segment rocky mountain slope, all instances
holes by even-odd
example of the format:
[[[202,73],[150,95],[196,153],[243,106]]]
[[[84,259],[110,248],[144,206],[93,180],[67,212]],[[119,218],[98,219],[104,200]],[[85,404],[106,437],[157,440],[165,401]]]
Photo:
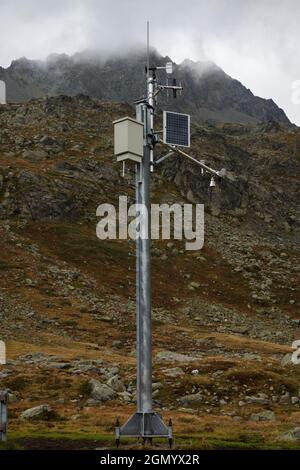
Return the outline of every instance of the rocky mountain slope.
[[[117,202],[119,195],[128,194],[133,201],[133,176],[129,171],[124,180],[113,156],[112,120],[134,112],[130,105],[104,102],[82,96],[61,96],[0,107],[0,304],[1,338],[7,342],[8,364],[0,368],[0,388],[10,389],[10,439],[25,448],[91,448],[112,446],[114,421],[118,415],[122,421],[135,409],[135,273],[134,242],[101,240],[96,237],[96,207],[103,202]],[[194,124],[192,130],[192,155],[218,168],[227,167],[229,176],[216,193],[209,193],[209,179],[200,175],[198,168],[174,156],[153,174],[151,199],[155,202],[204,202],[206,207],[205,244],[201,252],[185,252],[183,243],[176,241],[153,241],[154,400],[166,419],[173,417],[178,448],[299,448],[300,368],[291,364],[292,341],[300,338],[299,247],[299,222],[300,130],[272,122],[248,126],[233,124]]]
[[[8,101],[13,102],[27,101],[34,98],[64,94],[72,96],[81,93],[103,100],[133,102],[143,95],[145,91],[144,69],[145,63],[145,52],[133,51],[126,55],[119,57],[104,58],[95,53],[87,52],[70,57],[66,55],[52,55],[45,62],[33,61],[23,58],[12,62],[11,66],[6,69],[0,68],[0,79],[5,80],[7,87]],[[263,99],[255,96],[238,81],[233,79],[213,63],[207,62],[194,62],[187,60],[178,65],[174,64],[174,74],[185,90],[183,96],[172,102],[172,109],[193,114],[193,118],[198,121],[210,120],[224,122],[253,123],[266,122],[272,119],[288,125],[289,121],[283,110],[279,108],[271,99]],[[153,50],[151,57],[151,63],[164,66],[169,57],[164,58]],[[169,108],[170,104],[167,99],[161,98],[160,105],[165,108]],[[166,81],[164,72],[161,80]]]

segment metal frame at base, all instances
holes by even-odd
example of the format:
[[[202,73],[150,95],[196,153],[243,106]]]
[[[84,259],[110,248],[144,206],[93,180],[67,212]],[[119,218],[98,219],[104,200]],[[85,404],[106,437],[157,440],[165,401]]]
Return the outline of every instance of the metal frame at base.
[[[118,419],[117,421],[115,433],[116,435],[116,443],[118,447],[120,442],[120,437],[141,438],[146,442],[148,440],[152,443],[152,438],[156,437],[167,438],[171,448],[173,441],[173,435],[172,422],[173,421],[169,420],[169,424],[170,425],[166,426],[160,414],[156,412],[150,412],[146,413],[138,412],[132,415],[124,425],[120,427]]]
[[[158,413],[154,412],[150,413],[142,413],[137,412],[131,416],[125,424],[121,427],[116,426],[116,438],[121,436],[134,437],[148,438],[153,437],[163,437],[167,438],[172,439],[172,426],[171,422],[167,427]]]

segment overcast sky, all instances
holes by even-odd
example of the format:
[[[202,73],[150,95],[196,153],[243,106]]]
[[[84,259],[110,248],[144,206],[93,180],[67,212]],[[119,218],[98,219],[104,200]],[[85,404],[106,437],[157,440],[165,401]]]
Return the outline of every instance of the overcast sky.
[[[146,19],[151,21],[151,43],[163,54],[167,54],[178,63],[187,57],[196,60],[208,59],[213,60],[231,76],[238,79],[257,95],[267,98],[273,98],[276,103],[284,109],[290,119],[300,125],[300,59],[300,4],[299,0],[116,0],[0,0],[0,65],[7,67],[13,59],[23,56],[34,59],[42,59],[54,52],[71,54],[87,48],[99,48],[107,50],[116,50],[145,42]]]

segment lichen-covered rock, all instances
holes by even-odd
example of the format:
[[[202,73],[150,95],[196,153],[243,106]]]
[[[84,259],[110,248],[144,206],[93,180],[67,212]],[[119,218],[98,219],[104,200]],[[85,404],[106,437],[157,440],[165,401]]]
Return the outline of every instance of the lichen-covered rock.
[[[196,360],[199,360],[199,358],[190,356],[183,354],[170,351],[161,351],[156,354],[156,358],[157,362],[178,362],[185,363],[192,362]]]
[[[295,428],[290,430],[286,432],[280,436],[279,440],[284,441],[300,441],[300,427],[295,427]]]
[[[192,394],[184,396],[178,399],[179,403],[180,403],[185,407],[196,406],[200,404],[202,404],[204,399],[202,394],[200,393],[194,393],[196,394]]]
[[[275,413],[273,411],[269,410],[266,410],[258,413],[254,413],[250,416],[250,420],[253,421],[275,421],[276,419]]]
[[[112,376],[114,377],[109,378],[107,382],[107,385],[115,391],[118,392],[124,392],[125,390],[125,386],[121,379],[117,376]]]
[[[104,384],[99,381],[95,379],[91,379],[89,382],[90,392],[90,398],[98,402],[104,402],[115,399],[117,395],[116,391],[108,385]]]
[[[51,407],[50,405],[44,404],[26,410],[21,413],[21,417],[22,419],[31,420],[48,420],[52,419],[55,415],[55,413]]]

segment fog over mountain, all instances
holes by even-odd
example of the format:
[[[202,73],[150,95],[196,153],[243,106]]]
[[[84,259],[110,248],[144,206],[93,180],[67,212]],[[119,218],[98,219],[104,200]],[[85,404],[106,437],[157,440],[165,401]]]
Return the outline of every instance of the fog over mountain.
[[[23,102],[31,99],[47,96],[84,94],[94,98],[109,101],[125,101],[131,103],[143,96],[145,92],[145,52],[143,48],[139,48],[119,54],[103,54],[90,50],[70,56],[63,54],[52,54],[44,61],[35,61],[24,58],[13,61],[9,68],[0,68],[0,78],[7,83],[7,97],[9,102]],[[201,61],[195,62],[186,58],[181,64],[174,64],[174,75],[184,88],[184,93],[176,100],[163,94],[158,98],[160,107],[190,113],[196,122],[208,120],[224,122],[251,123],[264,122],[273,120],[286,124],[290,123],[283,110],[278,107],[271,98],[267,100],[256,96],[242,84],[228,75],[219,67],[211,61]],[[154,48],[151,53],[151,64],[164,65],[171,58],[161,56]],[[165,72],[159,72],[160,82],[165,83],[166,77]]]
[[[232,77],[240,81],[256,95],[266,98],[272,98],[285,111],[292,122],[300,124],[299,85],[300,56],[298,50],[300,39],[299,19],[300,11],[300,3],[296,0],[254,0],[250,2],[239,0],[190,0],[185,4],[178,0],[152,0],[151,4],[143,0],[45,0],[41,2],[37,0],[1,0],[0,14],[1,18],[0,39],[0,66],[8,67],[12,61],[23,56],[30,59],[43,60],[53,52],[71,54],[87,49],[96,49],[104,53],[118,52],[123,55],[128,48],[134,48],[138,44],[145,46],[146,30],[146,21],[150,20],[151,34],[151,43],[163,55],[169,55],[179,64],[187,57],[196,62],[210,60],[217,64]]]

